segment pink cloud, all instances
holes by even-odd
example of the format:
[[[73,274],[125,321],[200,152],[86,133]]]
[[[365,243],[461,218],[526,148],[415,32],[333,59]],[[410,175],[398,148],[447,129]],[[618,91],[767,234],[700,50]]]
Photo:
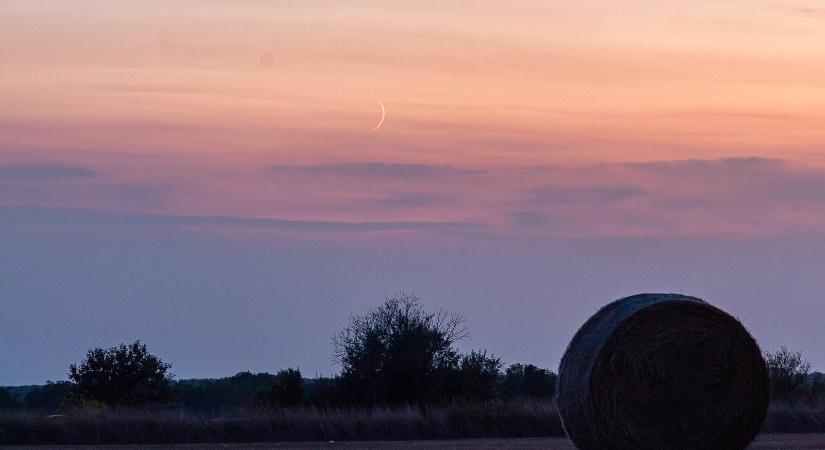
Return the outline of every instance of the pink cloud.
[[[247,226],[259,220],[331,223],[455,223],[447,228],[415,227],[402,232],[447,233],[451,235],[479,235],[571,237],[612,236],[769,236],[819,232],[825,223],[825,172],[775,159],[753,158],[722,159],[624,163],[609,163],[545,167],[489,167],[381,162],[377,161],[288,166],[218,168],[213,166],[185,167],[185,171],[144,160],[126,170],[116,160],[110,168],[100,159],[94,169],[60,164],[8,165],[0,173],[0,202],[6,205],[75,208],[130,215],[143,214],[161,217],[233,217],[239,220],[210,220],[200,224],[219,229]],[[340,227],[322,230],[344,237],[353,229]],[[183,222],[171,219],[165,226],[184,226]],[[292,227],[290,231],[313,231],[312,227]],[[159,221],[141,221],[140,226],[151,226]],[[44,175],[53,175],[59,178],[44,182]],[[64,176],[83,172],[94,176]],[[256,227],[277,231],[285,227]]]

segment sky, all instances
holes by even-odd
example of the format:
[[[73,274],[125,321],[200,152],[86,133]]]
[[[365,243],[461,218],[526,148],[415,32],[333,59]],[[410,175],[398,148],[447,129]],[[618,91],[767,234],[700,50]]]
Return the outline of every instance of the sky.
[[[658,2],[650,0],[520,1],[247,1],[0,0],[0,384],[29,384],[65,378],[68,365],[81,359],[87,349],[140,339],[172,366],[177,378],[226,376],[242,370],[269,371],[298,366],[307,375],[336,373],[329,339],[349,320],[397,292],[416,292],[426,308],[452,310],[465,316],[470,335],[462,349],[486,348],[508,363],[529,362],[554,369],[574,332],[597,308],[614,299],[641,292],[678,292],[699,296],[740,318],[766,351],[787,344],[823,370],[825,244],[825,9],[819,0]]]

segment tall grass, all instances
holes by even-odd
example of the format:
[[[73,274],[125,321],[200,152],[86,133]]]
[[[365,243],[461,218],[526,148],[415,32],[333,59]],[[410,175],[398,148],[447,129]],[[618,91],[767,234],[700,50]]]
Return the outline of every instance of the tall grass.
[[[419,408],[377,408],[372,410],[299,408],[246,411],[223,417],[210,417],[175,411],[138,411],[112,410],[92,412],[77,411],[61,416],[46,416],[22,412],[0,415],[0,444],[142,444],[241,442],[441,439],[506,437],[563,436],[555,404],[547,401],[519,401],[476,404],[457,404],[443,407]]]
[[[780,403],[776,403],[772,404],[767,418],[763,428],[763,432],[778,433],[825,433],[825,403],[820,402],[816,403],[800,403],[796,404]]]
[[[77,410],[64,415],[52,416],[30,412],[9,412],[0,414],[0,444],[36,445],[71,444],[136,444],[305,441],[388,440],[413,440],[510,437],[543,437],[564,436],[555,403],[550,401],[497,401],[488,403],[460,404],[440,407],[416,408],[335,409],[295,408],[247,410],[221,416],[200,415],[177,410],[150,411],[134,410]],[[772,405],[763,431],[771,433],[806,433],[825,432],[825,404],[788,405],[779,403]]]

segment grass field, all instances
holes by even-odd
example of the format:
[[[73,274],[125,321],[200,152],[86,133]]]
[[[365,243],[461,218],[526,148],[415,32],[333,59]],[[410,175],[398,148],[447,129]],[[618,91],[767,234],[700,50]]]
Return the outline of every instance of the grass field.
[[[531,450],[535,449],[560,450],[572,450],[575,448],[564,438],[517,438],[515,439],[477,439],[418,441],[368,441],[301,443],[286,443],[272,444],[268,443],[246,444],[207,444],[150,446],[150,448],[192,450],[214,450],[231,448],[258,449],[319,449],[328,450],[369,449],[399,449],[420,450],[453,449],[457,450],[480,449],[496,449]],[[759,449],[785,450],[792,449],[825,449],[825,434],[762,434],[758,438],[750,448]],[[144,446],[60,446],[24,447],[35,449],[47,449],[58,448],[62,450],[85,450],[111,448],[122,450],[132,450],[148,448]],[[24,448],[22,447],[0,447],[1,448]]]
[[[223,444],[213,447],[216,443],[234,443],[235,448],[242,448],[256,442],[282,442],[279,448],[305,448],[308,442],[324,442],[323,448],[361,448],[368,442],[367,448],[442,448],[446,445],[451,448],[565,448],[566,443],[554,402],[516,402],[512,403],[468,404],[431,408],[425,411],[415,408],[401,408],[365,410],[321,410],[313,408],[301,408],[249,411],[226,417],[199,416],[178,411],[79,411],[63,416],[47,416],[24,412],[0,414],[0,445],[106,445],[148,445],[169,448],[224,448]],[[825,448],[825,410],[820,407],[810,409],[775,406],[771,411],[760,438],[753,448]],[[193,447],[173,447],[187,444]]]
[[[309,408],[292,408],[249,411],[225,417],[200,416],[177,411],[76,411],[68,415],[48,416],[25,412],[0,414],[0,444],[31,445],[102,445],[135,444],[151,445],[172,444],[273,442],[388,441],[442,440],[471,438],[480,439],[565,436],[553,402],[528,402],[453,405],[422,410],[415,407],[335,410]]]

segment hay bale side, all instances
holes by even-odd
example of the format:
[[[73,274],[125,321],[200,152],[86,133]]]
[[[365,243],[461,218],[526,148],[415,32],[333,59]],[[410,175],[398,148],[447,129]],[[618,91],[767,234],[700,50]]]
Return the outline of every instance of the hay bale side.
[[[558,405],[565,431],[579,449],[743,449],[758,433],[766,416],[769,399],[768,373],[760,350],[748,332],[735,318],[697,298],[674,294],[642,294],[618,300],[602,308],[582,326],[571,342],[561,362],[557,384]]]

